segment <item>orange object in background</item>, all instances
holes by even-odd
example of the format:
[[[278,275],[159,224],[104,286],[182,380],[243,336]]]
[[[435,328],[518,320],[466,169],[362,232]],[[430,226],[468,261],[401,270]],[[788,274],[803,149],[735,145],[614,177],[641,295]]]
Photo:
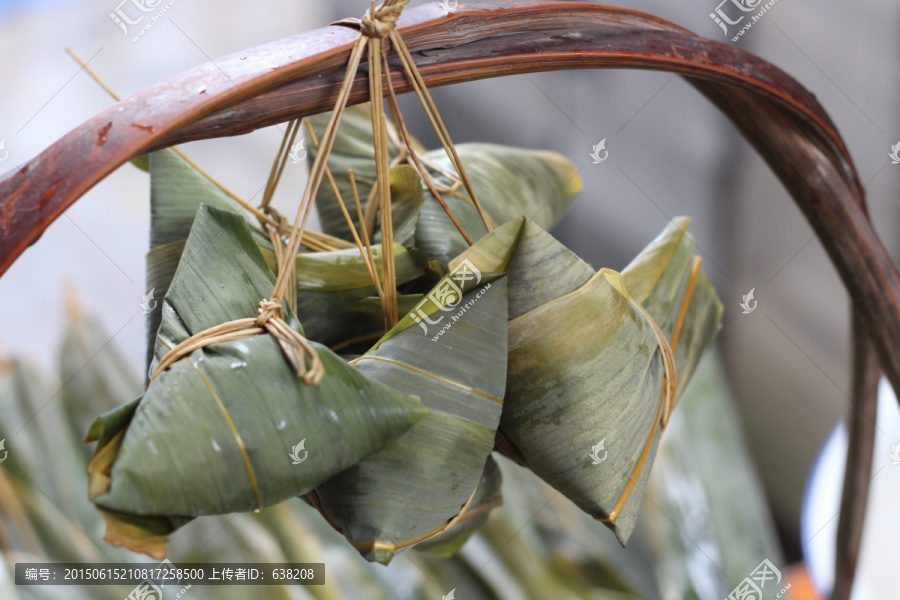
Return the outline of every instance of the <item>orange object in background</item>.
[[[788,592],[788,600],[825,600],[817,594],[808,573],[804,563],[798,563],[788,568],[786,579],[791,586]]]

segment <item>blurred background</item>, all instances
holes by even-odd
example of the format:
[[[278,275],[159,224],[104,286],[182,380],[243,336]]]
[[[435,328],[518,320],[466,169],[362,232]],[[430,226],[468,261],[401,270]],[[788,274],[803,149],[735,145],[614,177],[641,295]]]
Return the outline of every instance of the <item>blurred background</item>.
[[[560,151],[580,167],[585,189],[554,234],[595,267],[621,268],[676,215],[691,215],[694,238],[726,308],[720,342],[753,459],[759,470],[787,558],[796,560],[809,540],[801,538],[799,521],[805,481],[824,440],[847,411],[849,388],[849,306],[846,292],[809,226],[767,167],[720,113],[679,77],[663,73],[632,71],[572,71],[509,77],[436,89],[433,94],[456,142],[483,141]],[[2,173],[30,159],[67,132],[113,102],[63,50],[68,45],[122,97],[207,60],[363,13],[369,3],[363,0],[180,0],[137,42],[130,41],[110,17],[117,0],[0,0],[0,137],[8,154],[0,165]],[[735,43],[784,69],[816,95],[844,137],[866,188],[875,226],[895,260],[900,254],[899,168],[887,155],[900,140],[899,4],[890,1],[780,0]],[[72,283],[135,367],[142,364],[144,351],[143,297],[149,190],[147,174],[126,164],[85,195],[0,279],[0,348],[7,353],[22,354],[47,367],[55,363],[55,345],[65,321],[61,286]],[[282,133],[274,128],[231,139],[192,143],[183,148],[194,160],[243,197],[257,200]],[[737,26],[726,35],[710,17],[717,0],[637,0],[615,4],[659,15],[704,36],[730,43]],[[437,143],[408,97],[404,105],[414,132],[431,148]],[[280,185],[279,200],[289,204],[299,192],[305,175],[299,169]],[[604,138],[610,157],[601,164],[591,164],[590,149]],[[738,303],[753,287],[759,308],[744,316]]]

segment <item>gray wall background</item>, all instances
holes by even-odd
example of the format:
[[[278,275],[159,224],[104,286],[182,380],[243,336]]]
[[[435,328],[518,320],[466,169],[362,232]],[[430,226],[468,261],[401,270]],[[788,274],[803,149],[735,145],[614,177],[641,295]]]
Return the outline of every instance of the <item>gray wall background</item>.
[[[596,267],[622,268],[675,214],[693,216],[692,232],[727,309],[720,341],[740,400],[751,445],[786,542],[796,551],[800,545],[797,522],[805,477],[825,436],[846,411],[849,390],[848,297],[812,231],[768,168],[717,111],[681,79],[668,74],[637,71],[575,71],[511,77],[438,89],[433,92],[456,141],[487,141],[561,151],[581,167],[585,190],[555,234]],[[256,0],[181,0],[137,43],[128,42],[109,17],[116,0],[73,0],[68,2],[0,3],[0,134],[10,155],[0,165],[0,173],[24,162],[112,101],[62,50],[68,44],[123,97],[209,59],[316,27],[342,16],[361,16],[367,0]],[[892,1],[780,0],[737,44],[780,66],[814,92],[840,128],[867,188],[876,227],[897,259],[900,165],[892,165],[887,153],[900,139],[898,60],[900,5]],[[140,366],[144,340],[141,300],[148,224],[147,176],[127,164],[84,196],[0,280],[0,349],[29,355],[48,366],[55,364],[55,346],[63,326],[62,285],[74,285],[91,311],[99,312],[118,345]],[[183,149],[224,183],[249,199],[260,191],[281,133],[271,129],[232,139],[192,143]],[[656,14],[713,39],[726,40],[709,16],[717,0],[638,0],[620,5]],[[280,184],[279,201],[288,206],[298,196],[305,175],[298,169]],[[603,137],[611,157],[602,165],[592,165],[588,152]],[[420,138],[434,145],[414,104],[404,101]],[[743,316],[737,303],[754,287],[759,309]]]

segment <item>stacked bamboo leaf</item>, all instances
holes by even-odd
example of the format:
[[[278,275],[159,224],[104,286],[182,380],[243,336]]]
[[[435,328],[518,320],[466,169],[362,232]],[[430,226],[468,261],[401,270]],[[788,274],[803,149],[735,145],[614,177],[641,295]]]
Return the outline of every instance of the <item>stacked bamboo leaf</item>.
[[[562,217],[583,186],[577,168],[565,157],[555,152],[529,150],[484,143],[457,144],[456,149],[482,205],[494,222],[503,223],[521,216],[527,216],[544,229],[552,229]],[[352,170],[358,180],[367,181],[374,179],[374,156],[370,111],[367,104],[354,107],[344,114],[336,143],[327,161],[349,212],[353,213],[348,172]],[[414,245],[431,258],[447,263],[469,246],[429,188],[425,190],[414,231]],[[442,198],[473,240],[487,234],[485,226],[467,193],[460,185],[443,148],[422,153],[421,160],[440,187],[454,190]],[[340,237],[348,236],[348,227],[336,207],[337,201],[330,186],[322,186],[316,198],[316,204],[324,231]],[[309,118],[312,128],[321,134],[330,116],[330,112]],[[389,149],[392,160],[398,160],[399,149],[397,143],[391,143]],[[371,185],[359,185],[361,195],[371,194]],[[410,145],[420,149],[420,143],[413,139]],[[314,148],[307,159],[315,160],[316,153]],[[392,194],[392,203],[397,204],[397,197]]]
[[[365,376],[322,345],[316,347],[327,373],[319,385],[306,385],[283,358],[278,342],[265,334],[199,349],[161,373],[139,400],[97,420],[89,438],[100,442],[91,463],[91,497],[107,519],[109,541],[163,557],[165,536],[189,517],[260,509],[306,493],[383,446],[424,416],[419,401]],[[155,360],[191,336],[221,323],[253,314],[259,299],[268,296],[275,281],[243,217],[204,205],[196,217],[181,260],[162,305],[162,320],[157,337]],[[291,468],[286,459],[302,439],[316,456],[303,468]],[[287,303],[283,308],[289,326],[300,328]]]
[[[683,453],[682,444],[729,448],[720,458],[705,451],[702,466],[692,460],[664,461],[654,469],[654,479],[665,485],[648,488],[656,504],[646,505],[656,557],[612,548],[588,516],[525,470],[500,457],[489,458],[485,472],[484,503],[476,497],[470,507],[495,504],[501,470],[507,503],[496,510],[471,517],[484,522],[477,531],[455,532],[471,539],[454,557],[444,558],[460,541],[443,546],[454,530],[416,547],[430,552],[409,554],[411,561],[396,561],[388,567],[368,566],[314,511],[300,502],[286,503],[253,514],[197,519],[186,526],[185,535],[174,536],[169,555],[174,562],[327,562],[325,586],[192,587],[190,598],[232,600],[263,592],[267,598],[337,600],[346,598],[401,599],[436,598],[456,589],[456,597],[486,600],[520,597],[628,600],[658,596],[651,571],[658,569],[662,589],[685,585],[678,591],[703,600],[720,600],[722,585],[706,587],[697,574],[719,572],[679,531],[688,531],[708,552],[708,540],[700,533],[714,530],[718,547],[714,557],[732,578],[757,565],[754,552],[773,557],[773,543],[760,533],[771,529],[771,517],[756,505],[738,515],[730,507],[759,490],[734,431],[734,415],[715,407],[724,399],[716,390],[721,376],[717,362],[696,375],[703,385],[691,387],[683,401],[691,414],[675,413],[665,453]],[[19,358],[4,359],[0,367],[0,435],[7,438],[10,455],[0,468],[0,556],[0,569],[11,578],[14,562],[140,560],[137,554],[113,551],[101,543],[102,531],[85,493],[51,489],[47,483],[72,478],[58,455],[87,457],[78,439],[84,432],[77,419],[56,419],[53,410],[79,415],[87,405],[98,411],[115,406],[115,391],[138,392],[137,377],[121,359],[122,352],[94,318],[74,309],[60,357],[60,379],[66,382],[59,406],[52,403],[38,414],[30,413],[52,395],[52,378]],[[66,599],[121,600],[132,590],[121,586],[66,587]],[[0,573],[3,598],[26,600],[51,598],[56,588],[15,586]],[[669,484],[669,477],[701,479],[706,494],[686,496]],[[719,482],[722,464],[728,464],[729,482]],[[23,416],[33,422],[21,429]],[[703,510],[694,510],[699,497]],[[31,470],[23,472],[26,458]],[[728,427],[720,432],[724,417]]]
[[[718,329],[722,308],[694,253],[686,218],[675,219],[622,273],[590,267],[547,232],[559,220],[581,186],[575,167],[559,154],[482,144],[460,145],[457,150],[487,217],[483,219],[442,151],[425,152],[414,139],[407,148],[395,134],[389,144],[392,244],[400,322],[387,331],[383,319],[384,285],[380,217],[374,209],[377,185],[370,114],[365,106],[346,111],[327,161],[330,173],[315,198],[328,247],[312,246],[293,257],[297,291],[280,303],[287,328],[306,337],[325,368],[318,386],[299,379],[278,341],[265,332],[195,348],[164,369],[157,369],[170,350],[221,324],[256,316],[258,303],[271,295],[278,268],[273,238],[240,214],[242,203],[172,150],[150,156],[152,224],[147,287],[155,287],[161,308],[148,317],[150,374],[159,371],[138,398],[98,418],[89,436],[99,444],[90,464],[90,496],[107,520],[107,541],[161,558],[169,535],[196,517],[257,510],[303,495],[366,559],[387,564],[397,553],[417,545],[443,556],[458,550],[502,502],[500,477],[490,453],[494,448],[534,472],[590,515],[610,526],[623,546],[631,534],[659,441],[677,398]],[[328,114],[310,119],[311,161]]]
[[[375,288],[366,271],[360,252],[345,244],[346,248],[326,252],[302,253],[297,256],[297,311],[309,339],[331,346],[351,339],[384,332],[380,311],[372,311],[371,306],[376,297]],[[151,204],[151,248],[147,256],[147,290],[153,290],[157,299],[164,297],[172,281],[197,212],[202,204],[241,215],[242,204],[173,150],[167,149],[150,154]],[[394,253],[398,284],[404,285],[418,278],[427,278],[430,268],[426,257],[415,249],[395,244]],[[153,359],[162,312],[156,309],[147,315],[148,349],[148,368]],[[269,238],[258,228],[247,223],[270,269],[275,267],[275,259]],[[409,180],[398,182],[398,195],[409,194]],[[372,247],[375,263],[381,265],[381,244]],[[400,300],[408,306],[420,298],[403,295]]]
[[[479,280],[458,281],[458,273],[450,273],[437,286],[462,290],[457,305],[470,308],[460,312],[438,344],[418,329],[411,318],[403,320],[371,350],[353,362],[361,372],[396,389],[420,396],[430,414],[371,458],[362,461],[317,489],[314,501],[326,517],[369,559],[387,564],[397,550],[442,534],[466,514],[473,501],[494,442],[501,412],[506,381],[507,342],[506,279],[495,273],[482,273]]]

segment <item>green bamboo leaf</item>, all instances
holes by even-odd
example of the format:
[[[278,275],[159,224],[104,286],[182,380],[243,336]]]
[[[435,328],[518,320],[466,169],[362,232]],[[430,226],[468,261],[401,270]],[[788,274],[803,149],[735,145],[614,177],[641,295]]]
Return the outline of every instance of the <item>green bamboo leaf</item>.
[[[503,225],[482,241],[487,245],[516,245],[507,266],[509,285],[510,350],[507,392],[498,442],[503,450],[528,467],[594,517],[610,525],[623,545],[634,528],[643,486],[650,471],[661,428],[664,367],[658,353],[659,340],[641,309],[651,314],[669,340],[672,336],[689,290],[692,294],[674,351],[678,390],[683,389],[702,351],[716,335],[722,308],[708,279],[701,273],[692,278],[694,242],[684,231],[688,221],[680,218],[662,233],[621,275],[606,268],[596,272],[534,223]],[[490,257],[474,246],[449,264],[451,268],[467,259],[478,268],[491,267]],[[639,300],[630,295],[629,282],[638,291]]]
[[[36,485],[52,491],[54,485],[53,478],[39,468],[40,461],[47,457],[42,447],[43,442],[38,436],[30,433],[36,429],[37,423],[33,422],[36,412],[52,394],[42,377],[32,365],[21,360],[0,356],[0,440],[4,440],[3,447],[0,451],[0,458],[5,458],[3,468],[10,474],[21,479],[32,479]]]
[[[331,323],[330,328],[339,332],[335,339],[341,339],[340,343],[333,344],[332,348],[340,352],[345,359],[349,360],[347,353],[354,350],[358,355],[369,350],[375,342],[384,336],[384,315],[381,300],[376,296],[371,296],[345,305],[343,314]],[[406,314],[413,310],[424,298],[423,294],[404,294],[398,296],[398,308],[399,314]]]
[[[183,563],[244,562],[252,561],[261,563],[314,562],[323,560],[321,555],[303,560],[291,560],[284,552],[278,539],[278,531],[263,518],[265,514],[279,507],[270,507],[257,514],[251,513],[212,517],[195,520],[186,526],[182,534],[173,539],[169,550],[170,560],[179,565]],[[231,585],[209,588],[205,594],[196,586],[182,596],[186,600],[197,595],[198,599],[207,598],[218,600],[244,600],[254,595],[254,589],[233,580]],[[265,600],[331,600],[331,596],[315,594],[311,590],[321,590],[323,586],[268,585],[265,592]],[[170,584],[168,590],[171,594],[164,594],[163,599],[168,600],[176,598],[175,593],[182,587]],[[297,541],[303,544],[313,542],[308,535]],[[304,593],[296,593],[297,588],[302,588]],[[282,503],[283,508],[287,508],[288,503]]]
[[[681,395],[690,381],[704,352],[712,343],[720,330],[724,308],[711,281],[702,270],[697,277],[686,318],[682,324],[678,341],[673,350],[677,373],[677,386],[676,399]],[[684,296],[684,283],[673,303],[680,305]]]
[[[417,223],[424,201],[424,194],[421,178],[417,170],[409,165],[398,165],[389,170],[394,240],[404,245],[412,245]],[[381,242],[381,233],[379,228],[374,237],[375,242]]]
[[[315,528],[311,526],[312,520],[322,524],[322,519],[316,514],[308,509],[301,513],[296,506],[289,503],[284,503],[264,510],[259,514],[253,516],[277,542],[284,556],[283,562],[308,563],[319,561],[327,553],[329,557],[329,567],[325,573],[325,586],[307,586],[311,595],[318,600],[339,600],[344,597],[340,592],[340,582],[349,579],[357,581],[361,580],[376,589],[375,583],[363,569],[363,564],[343,540],[339,540],[342,551],[331,551],[326,541],[319,536]],[[350,569],[347,559],[353,559],[356,569]],[[237,560],[248,560],[245,556]]]
[[[148,368],[153,359],[153,354],[156,342],[156,337],[162,317],[162,312],[158,308],[159,302],[166,294],[177,269],[178,264],[183,253],[186,239],[183,239],[152,247],[145,257],[147,295],[144,301],[147,309],[151,309],[146,316],[146,327],[147,345],[146,364]]]
[[[112,409],[98,416],[92,424],[85,438],[86,443],[98,442],[98,448],[107,446],[118,432],[126,428],[133,417],[139,403],[140,403],[144,395],[141,395],[131,401]]]
[[[297,315],[303,325],[306,338],[330,346],[335,346],[352,339],[365,338],[384,331],[384,317],[379,300],[377,310],[371,311],[368,306],[377,292],[358,248],[328,252],[313,252],[299,254],[296,259],[297,299]],[[394,243],[395,271],[398,285],[403,285],[429,275],[432,269],[427,257],[419,251]],[[377,275],[382,276],[382,245],[375,245],[372,250]],[[275,262],[274,253],[263,248],[262,252],[268,265],[274,269]],[[411,308],[405,300],[407,310]]]
[[[531,150],[481,143],[458,144],[456,148],[478,198],[487,213],[499,224],[524,216],[543,229],[552,229],[562,217],[582,187],[577,168],[565,157],[555,152]],[[427,191],[416,231],[416,246],[433,258],[448,262],[469,247],[435,198]],[[445,201],[471,238],[477,240],[487,233],[482,221],[463,188],[458,191],[465,199],[443,194]],[[431,163],[453,173],[452,166],[445,152],[441,149],[428,152],[424,158]],[[445,184],[452,183],[444,175],[438,175],[437,180]]]
[[[415,242],[416,247],[435,259],[445,264],[470,247],[438,202],[430,192],[426,192],[425,198],[416,227]],[[483,221],[477,210],[470,202],[451,195],[443,195],[443,200],[467,234],[473,240],[480,240],[488,233]]]
[[[672,337],[686,294],[694,261],[695,242],[687,230],[691,219],[677,216],[621,273],[630,296],[642,305],[658,323],[668,338]],[[688,313],[681,326],[677,343],[673,349],[677,371],[677,398],[682,393],[705,349],[713,340],[718,331],[724,309],[710,281],[704,272],[700,271],[693,286]]]
[[[151,197],[151,214],[150,241],[151,247],[187,239],[197,212],[202,204],[236,213],[240,212],[241,208],[239,204],[229,197],[217,186],[173,150],[164,149],[150,153]]]
[[[736,582],[744,580],[766,557],[780,567],[782,560],[773,520],[766,503],[765,494],[744,440],[739,416],[729,389],[722,360],[715,351],[705,357],[672,418],[660,445],[655,467],[646,487],[654,502],[643,507],[656,570],[665,595],[702,600],[720,600],[728,595]]]
[[[362,292],[368,295],[375,294],[375,288],[360,251],[355,248],[342,250],[299,254],[295,260],[299,291],[298,300],[304,299],[303,292]],[[429,270],[428,257],[414,249],[407,249],[398,243],[394,243],[394,260],[398,283],[403,284],[422,276]],[[377,273],[381,282],[383,258],[381,244],[372,246],[372,251]],[[274,255],[269,249],[262,249],[262,253],[268,264],[274,266]]]
[[[80,509],[77,513],[67,512],[68,507],[61,507],[40,489],[23,487],[18,492],[32,525],[40,540],[43,551],[64,562],[101,562],[123,558],[123,554],[98,545],[96,540],[91,539],[87,532],[94,532],[99,523],[97,519],[87,521],[80,519],[86,510],[91,508],[85,494],[75,496],[70,500],[80,502]]]
[[[507,336],[506,281],[504,277],[481,281],[469,293],[464,294],[453,272],[441,280],[429,297],[444,304],[444,314],[420,323],[421,328],[398,325],[369,352],[354,362],[371,379],[421,397],[429,412],[425,418],[380,451],[353,466],[315,490],[320,510],[368,560],[387,564],[397,551],[442,533],[474,499],[499,422],[506,377]]]
[[[42,376],[35,366],[25,360],[0,360],[0,440],[5,440],[4,447],[0,452],[0,458],[6,458],[2,467],[17,478],[30,481],[64,511],[76,516],[78,500],[84,493],[83,481],[75,477],[57,478],[45,469],[44,465],[51,462],[58,464],[65,473],[80,473],[84,471],[87,461],[81,442],[72,427],[64,406],[44,384],[54,381]]]
[[[583,286],[595,275],[594,269],[534,222],[521,218],[503,225],[450,262],[450,269],[456,268],[464,260],[468,260],[481,270],[486,270],[495,265],[495,256],[505,256],[500,249],[507,249],[508,264],[504,265],[509,275],[509,316],[511,320]]]
[[[147,293],[153,295],[148,300],[148,307],[165,296],[173,277],[196,213],[202,203],[233,212],[240,212],[240,206],[211,181],[173,150],[167,148],[146,155],[151,190],[150,201],[150,250],[146,257]],[[162,312],[152,309],[146,316],[147,354],[147,367],[151,363]]]
[[[148,160],[151,186],[150,207],[151,211],[150,238],[151,247],[146,257],[147,293],[152,295],[146,298],[148,308],[156,305],[165,295],[174,275],[197,211],[204,204],[237,214],[243,214],[241,205],[228,195],[203,173],[172,149],[164,149],[150,153]],[[160,310],[150,310],[147,314],[147,367],[151,364],[161,317]],[[271,246],[267,236],[256,227],[251,227],[256,243],[271,250]]]
[[[2,359],[0,363],[0,440],[5,440],[4,448],[0,452],[3,472],[0,476],[0,529],[6,530],[6,544],[34,550],[36,546],[46,553],[52,553],[63,561],[108,560],[83,532],[99,525],[96,514],[87,501],[87,485],[85,479],[76,475],[85,472],[87,457],[64,408],[58,398],[48,401],[54,394],[42,384],[53,381],[27,362],[17,359]],[[20,509],[12,511],[3,496],[11,492]]]
[[[60,393],[61,401],[77,440],[84,439],[97,414],[106,412],[120,404],[123,398],[134,397],[140,393],[142,384],[113,337],[96,317],[85,313],[74,295],[67,300],[68,322],[59,355],[60,380],[66,382]],[[81,448],[86,454],[88,449]]]
[[[358,193],[364,207],[376,177],[370,105],[366,103],[347,108],[343,113],[333,146],[327,162],[348,211],[357,230],[360,231],[348,173],[352,170],[357,180]],[[315,201],[322,229],[326,233],[350,241],[354,241],[337,199],[329,183],[324,180],[317,193]],[[307,118],[320,140],[332,113],[327,112]],[[398,148],[393,139],[389,137],[388,150],[391,161],[398,155]],[[311,166],[317,154],[316,148],[311,146],[306,157]]]
[[[300,252],[296,259],[297,283],[297,314],[309,339],[331,347],[360,337],[365,338],[383,331],[383,314],[371,319],[367,312],[351,320],[343,317],[360,302],[377,293],[358,248],[331,252]],[[148,291],[153,290],[154,297],[148,300],[150,306],[166,295],[182,254],[191,223],[201,202],[240,214],[240,206],[226,195],[205,176],[172,150],[153,152],[151,168],[151,240],[153,244],[146,260]],[[421,183],[413,168],[406,166],[392,168],[392,193],[396,193],[397,239],[411,238],[422,199]],[[428,258],[422,253],[395,243],[394,254],[398,285],[404,285],[428,273],[430,269]],[[162,313],[157,309],[147,314],[148,355],[147,366],[152,362]],[[275,260],[270,241],[257,227],[250,225],[253,236],[270,268],[275,269]],[[372,246],[377,272],[381,272],[381,245]]]
[[[108,440],[99,445],[91,464],[91,495],[108,520],[107,538],[159,556],[167,533],[176,525],[171,516],[183,518],[258,509],[304,493],[378,449],[426,415],[418,401],[366,377],[324,347],[315,345],[327,373],[318,386],[303,385],[270,335],[264,334],[200,349],[175,363],[151,384],[124,427],[113,434],[109,423],[122,423],[121,413],[105,417],[92,433]],[[162,306],[163,318],[158,337],[156,360],[185,338],[223,322],[254,315],[259,300],[268,297],[275,281],[243,217],[210,207],[200,208],[174,279]],[[299,331],[299,324],[285,303],[285,320]],[[146,531],[147,547],[137,542]]]
[[[689,270],[693,253],[694,243],[687,230],[691,220],[686,217],[676,217],[665,227],[663,231],[642,250],[621,272],[626,285],[632,298],[641,303],[645,308],[658,322],[663,323],[668,315],[668,309],[685,273]]]
[[[655,597],[628,593],[628,587],[622,583],[611,557],[582,552],[581,542],[596,543],[598,535],[591,528],[592,523],[572,522],[565,525],[578,528],[580,535],[573,535],[556,520],[557,512],[564,514],[571,510],[568,500],[551,490],[545,490],[534,481],[523,481],[515,476],[520,469],[503,463],[505,495],[509,501],[504,507],[493,511],[487,523],[455,559],[467,562],[480,579],[494,591],[488,597],[567,598],[632,600]],[[474,544],[482,552],[466,552]],[[528,496],[535,496],[536,502],[522,502]],[[513,477],[505,478],[512,471]],[[486,565],[485,557],[491,557]]]
[[[530,469],[594,517],[610,523],[623,545],[634,526],[634,512],[623,511],[623,503],[631,497],[641,497],[633,481],[641,488],[651,466],[664,406],[660,392],[663,388],[664,368],[658,355],[658,340],[651,326],[629,297],[618,273],[604,268],[583,286],[510,321],[510,355],[507,392],[501,430],[519,452]]]
[[[451,263],[452,269],[433,290],[456,291],[453,295],[466,294],[483,282],[488,283],[505,272],[518,243],[521,232],[527,221],[523,218],[510,222],[499,228],[475,244]],[[432,291],[412,310],[408,311],[395,327],[385,334],[371,350],[376,350],[378,346],[403,331],[419,326],[428,334],[430,329],[422,320],[433,326],[428,318],[435,315],[439,318],[442,313],[447,311],[447,299]],[[442,285],[449,280],[454,282],[455,290]]]
[[[472,501],[461,516],[458,522],[449,530],[435,537],[420,543],[416,546],[417,550],[428,552],[437,556],[448,557],[456,554],[471,536],[475,533],[487,522],[490,511],[502,505],[503,499],[501,492],[502,474],[496,461],[489,455],[481,478]]]
[[[554,575],[564,581],[574,591],[581,587],[610,589],[631,593],[640,598],[657,598],[657,583],[654,577],[653,565],[647,560],[646,551],[634,544],[624,551],[614,537],[601,533],[603,526],[565,497],[528,470],[514,464],[503,456],[498,456],[497,461],[503,474],[504,506],[494,512],[485,527],[475,537],[489,537],[502,546],[507,538],[504,530],[518,532],[510,544],[519,544],[521,553],[526,550],[533,556],[506,560],[517,573],[529,574],[535,570],[546,569],[555,562]],[[634,540],[646,545],[646,540]],[[530,574],[521,579],[527,581]]]

